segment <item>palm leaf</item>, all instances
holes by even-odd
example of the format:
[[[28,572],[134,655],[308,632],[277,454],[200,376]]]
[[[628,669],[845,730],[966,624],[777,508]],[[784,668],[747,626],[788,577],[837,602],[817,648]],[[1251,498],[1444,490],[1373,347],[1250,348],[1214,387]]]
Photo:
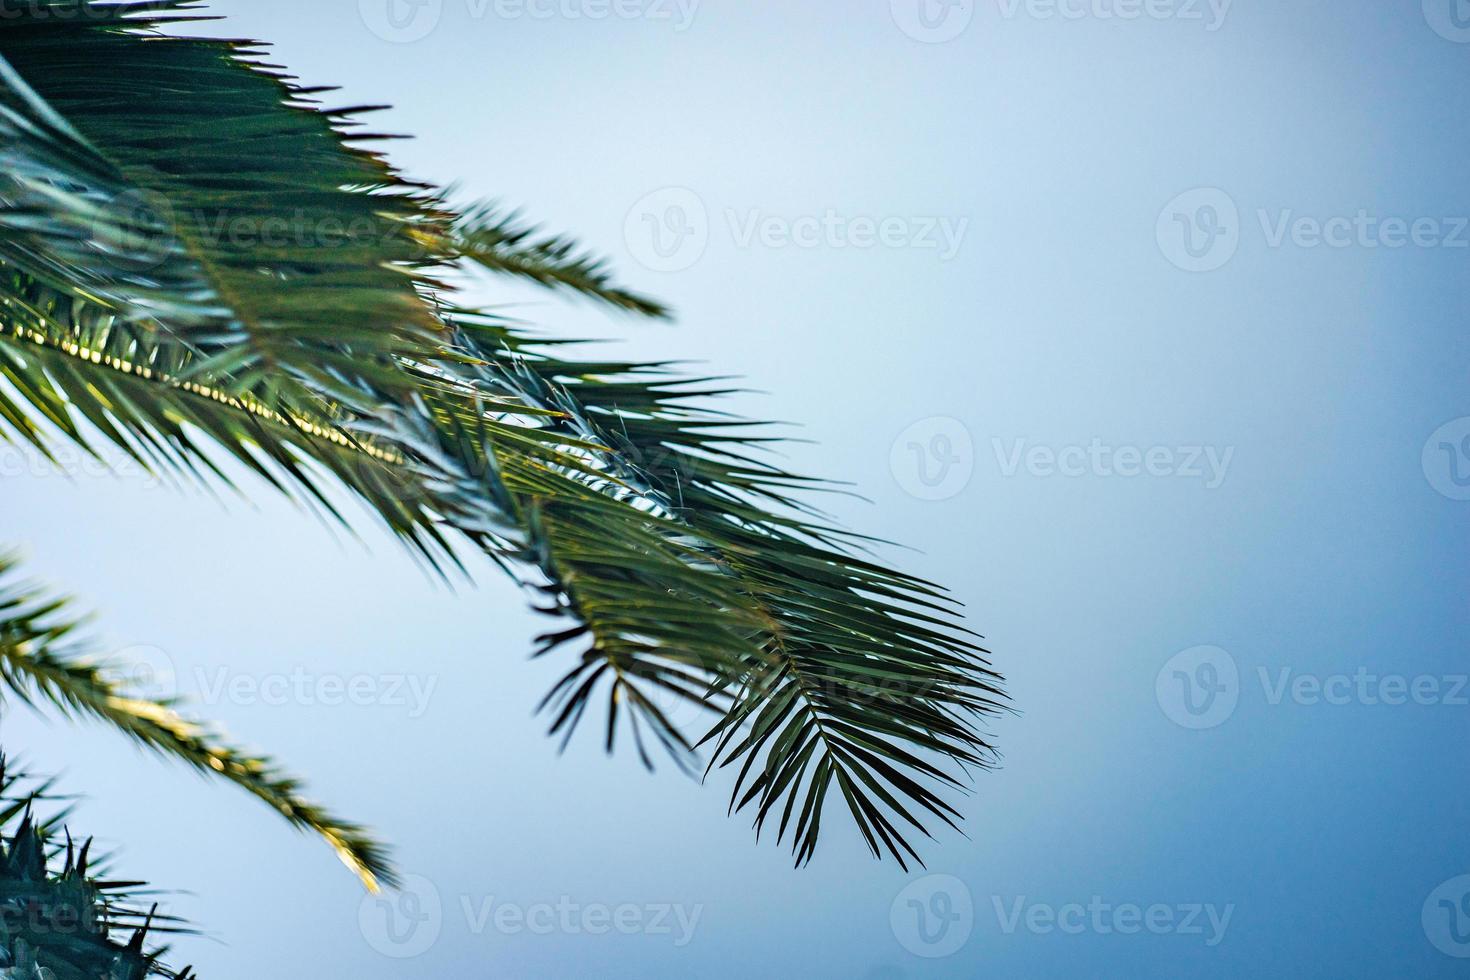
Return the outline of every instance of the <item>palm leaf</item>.
[[[6,977],[65,980],[141,980],[148,975],[183,980],[195,977],[189,968],[176,972],[160,962],[168,947],[145,948],[145,943],[155,936],[186,932],[177,919],[140,904],[139,883],[105,879],[104,860],[93,854],[91,840],[75,843],[62,826],[66,811],[41,818],[33,811],[51,801],[51,780],[39,781],[10,765],[0,752],[0,926],[0,974]],[[131,933],[125,941],[119,935]]]
[[[766,628],[743,639],[732,668],[696,670],[694,679],[649,678],[672,692],[723,708],[724,714],[701,741],[713,745],[712,765],[741,764],[731,796],[734,809],[754,805],[758,830],[777,811],[782,815],[778,838],[791,830],[798,862],[810,859],[816,844],[821,801],[835,784],[871,848],[904,862],[917,857],[895,819],[924,832],[926,818],[950,824],[960,816],[935,790],[961,786],[954,770],[992,765],[995,753],[974,720],[1004,708],[999,680],[972,637],[957,624],[953,604],[936,586],[877,565],[853,550],[862,540],[825,524],[794,495],[819,484],[756,458],[766,438],[761,427],[695,407],[714,392],[707,383],[683,382],[657,365],[566,361],[501,323],[466,319],[462,340],[483,357],[507,350],[523,370],[558,392],[557,405],[584,431],[605,443],[637,480],[735,581],[743,603]],[[596,610],[587,619],[594,643],[578,665],[620,654],[599,641]],[[585,684],[574,689],[585,701],[594,691]],[[567,643],[582,635],[574,630],[555,639]]]
[[[569,236],[543,234],[538,227],[524,223],[519,212],[508,211],[494,203],[481,203],[467,209],[450,224],[448,240],[439,247],[451,258],[463,259],[491,272],[527,280],[542,286],[589,297],[620,310],[654,318],[668,318],[671,312],[662,303],[619,286],[613,278],[608,260],[587,250]]]
[[[68,613],[69,602],[14,577],[14,556],[0,555],[0,681],[16,699],[33,706],[43,701],[67,716],[90,717],[116,729],[157,754],[183,762],[200,772],[228,780],[260,799],[298,828],[321,836],[370,889],[397,880],[382,848],[362,827],[338,819],[303,797],[299,781],[281,772],[274,762],[231,746],[210,729],[180,716],[175,701],[144,698],[113,679],[106,664],[88,656],[88,644],[75,638],[81,622]]]
[[[0,359],[14,394],[0,397],[0,415],[18,435],[44,447],[52,431],[83,443],[94,430],[152,463],[216,478],[206,447],[220,447],[284,490],[325,504],[321,473],[345,485],[437,568],[452,560],[451,540],[466,539],[533,588],[560,622],[538,652],[574,646],[575,663],[546,699],[554,731],[569,737],[596,698],[607,697],[608,747],[625,718],[647,763],[640,724],[679,758],[693,741],[659,707],[671,695],[715,709],[711,765],[738,766],[731,806],[754,806],[757,829],[780,813],[778,838],[791,832],[798,862],[811,859],[827,795],[839,793],[873,851],[913,860],[907,832],[958,817],[939,792],[994,756],[977,723],[1003,705],[998,679],[942,590],[869,558],[866,539],[833,528],[803,497],[823,484],[771,465],[760,453],[774,436],[701,406],[721,388],[676,377],[659,365],[579,361],[487,314],[457,309],[438,279],[461,262],[654,316],[665,309],[614,284],[604,264],[564,237],[544,235],[491,207],[458,217],[426,188],[403,179],[363,145],[354,112],[322,110],[251,43],[168,38],[167,23],[193,9],[185,2],[99,4],[71,0],[92,17],[15,19],[0,28],[6,154],[21,177],[0,199],[0,260],[9,271]],[[258,229],[295,211],[311,215],[312,227],[361,218],[372,240],[269,244],[212,232],[236,220]],[[119,195],[143,206],[108,209]]]

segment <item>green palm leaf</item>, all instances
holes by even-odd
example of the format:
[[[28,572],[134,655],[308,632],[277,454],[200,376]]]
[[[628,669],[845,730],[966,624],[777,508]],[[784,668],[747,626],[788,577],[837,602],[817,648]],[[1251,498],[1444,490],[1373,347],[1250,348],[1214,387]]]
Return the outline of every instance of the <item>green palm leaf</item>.
[[[108,665],[90,654],[87,642],[76,638],[81,622],[69,614],[69,602],[15,577],[15,558],[0,553],[0,681],[12,696],[33,707],[42,701],[66,715],[99,720],[162,756],[181,761],[202,773],[226,779],[260,799],[295,826],[324,838],[370,889],[397,880],[381,845],[359,826],[339,820],[302,796],[299,782],[281,771],[272,760],[234,748],[209,728],[180,716],[175,701],[143,697],[112,678]]]
[[[22,980],[141,980],[148,976],[187,980],[195,976],[188,967],[178,973],[160,962],[168,947],[146,949],[144,943],[157,936],[185,932],[177,919],[140,904],[139,883],[109,880],[104,876],[106,860],[93,855],[91,840],[75,843],[62,826],[67,809],[39,819],[34,811],[56,799],[50,792],[53,780],[39,781],[10,765],[0,752],[0,976]]]
[[[523,223],[519,212],[507,211],[492,202],[469,207],[452,222],[444,249],[451,258],[463,259],[492,272],[524,279],[546,287],[590,297],[617,309],[654,318],[667,318],[671,313],[662,303],[620,287],[613,278],[608,260],[586,250],[569,236],[543,234],[537,227]]]
[[[731,797],[734,809],[754,805],[758,830],[780,808],[779,838],[790,829],[798,861],[810,859],[816,844],[821,801],[835,782],[870,847],[904,861],[917,856],[892,821],[897,818],[923,832],[925,816],[952,825],[959,814],[930,787],[959,788],[957,776],[943,765],[988,767],[995,754],[974,720],[1004,708],[999,679],[969,635],[957,625],[953,605],[936,586],[882,567],[853,551],[861,541],[823,522],[793,494],[820,484],[766,463],[756,456],[766,439],[760,427],[691,405],[713,394],[707,385],[673,378],[658,365],[572,362],[551,355],[507,327],[482,322],[463,336],[483,356],[510,350],[523,370],[558,392],[557,404],[585,431],[609,445],[640,482],[731,576],[764,629],[746,638],[729,667],[664,687],[725,711],[701,741],[714,745],[713,765],[741,764]],[[612,655],[596,634],[596,613],[587,619],[594,652]],[[582,700],[592,697],[591,686],[574,689]],[[582,635],[575,631],[555,638],[568,643]]]
[[[436,568],[453,565],[453,541],[467,541],[533,588],[559,622],[538,652],[572,647],[574,663],[546,700],[554,731],[568,738],[594,702],[606,698],[608,748],[625,720],[646,763],[644,728],[681,760],[695,741],[712,747],[711,766],[736,768],[731,807],[753,807],[758,830],[779,815],[778,838],[791,832],[798,863],[811,859],[827,794],[838,793],[873,851],[914,860],[907,834],[959,816],[939,794],[994,758],[978,722],[1003,706],[1000,682],[942,590],[869,558],[867,540],[832,527],[803,497],[824,484],[781,469],[761,454],[773,435],[702,406],[721,389],[647,364],[580,361],[490,315],[457,308],[439,278],[464,262],[653,317],[666,309],[615,284],[604,263],[563,236],[546,236],[492,207],[458,216],[427,188],[403,179],[364,146],[354,111],[322,111],[307,91],[262,62],[259,45],[167,37],[167,24],[194,8],[183,2],[109,4],[52,0],[87,16],[13,18],[0,27],[0,151],[15,176],[0,185],[0,373],[0,415],[17,435],[44,449],[57,437],[88,444],[100,434],[149,464],[218,479],[209,451],[221,449],[287,493],[327,505],[323,478],[345,485]],[[672,696],[716,711],[707,734],[682,732],[663,710]],[[268,241],[259,231],[305,217],[306,235]]]

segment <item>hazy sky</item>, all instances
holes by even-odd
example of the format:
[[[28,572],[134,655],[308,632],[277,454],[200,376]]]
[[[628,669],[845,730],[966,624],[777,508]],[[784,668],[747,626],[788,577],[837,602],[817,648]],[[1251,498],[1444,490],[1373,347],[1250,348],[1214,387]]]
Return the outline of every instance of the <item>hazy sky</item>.
[[[343,104],[394,102],[377,124],[418,137],[391,147],[408,172],[515,205],[613,257],[627,280],[678,307],[677,327],[638,324],[497,283],[475,294],[561,335],[629,336],[628,350],[749,378],[741,411],[802,424],[788,455],[800,469],[850,480],[873,502],[833,500],[845,523],[913,547],[888,557],[953,588],[988,641],[1020,712],[994,725],[1005,766],[976,778],[964,828],[924,846],[928,872],[872,861],[836,807],[810,868],[725,813],[728,779],[700,786],[666,765],[649,777],[626,752],[608,760],[589,731],[561,757],[531,709],[565,664],[526,660],[539,623],[493,568],[451,594],[365,521],[359,543],[247,483],[249,502],[158,488],[138,475],[39,475],[16,453],[5,455],[4,499],[34,572],[86,598],[110,647],[132,652],[239,737],[279,755],[331,806],[382,831],[415,887],[376,905],[330,855],[241,794],[140,755],[111,734],[5,711],[3,744],[88,797],[75,823],[121,849],[119,872],[190,892],[168,900],[215,938],[180,944],[206,980],[299,976],[398,977],[1457,976],[1470,956],[1470,803],[1462,751],[1470,734],[1465,547],[1470,501],[1470,145],[1470,9],[1458,0],[1389,3],[1258,0],[867,0],[844,4],[661,0],[230,1],[212,30],[265,39],[306,82],[344,84]]]

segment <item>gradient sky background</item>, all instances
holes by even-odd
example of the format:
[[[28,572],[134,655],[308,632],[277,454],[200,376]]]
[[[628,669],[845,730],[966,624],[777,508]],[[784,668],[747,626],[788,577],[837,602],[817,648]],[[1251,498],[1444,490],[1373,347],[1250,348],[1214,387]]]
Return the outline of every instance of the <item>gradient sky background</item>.
[[[676,305],[677,327],[641,325],[495,282],[475,294],[566,336],[626,336],[634,354],[695,359],[761,389],[733,406],[804,425],[788,454],[800,469],[852,480],[874,503],[833,501],[844,522],[918,549],[889,557],[953,587],[993,649],[1021,713],[995,723],[1005,767],[977,777],[964,828],[923,848],[933,878],[869,859],[836,808],[812,866],[793,872],[788,853],[724,814],[728,780],[701,787],[666,765],[649,777],[628,751],[608,760],[589,730],[562,757],[531,710],[562,664],[526,660],[540,623],[492,568],[452,595],[370,525],[357,543],[248,483],[250,502],[154,487],[141,477],[17,475],[13,452],[2,488],[33,572],[85,598],[111,648],[149,646],[197,701],[203,677],[408,675],[434,687],[426,705],[259,704],[226,695],[198,708],[307,776],[315,796],[380,830],[442,908],[400,947],[384,937],[433,899],[374,907],[328,852],[237,792],[141,755],[112,734],[5,710],[3,744],[88,797],[75,823],[120,849],[120,872],[193,893],[168,899],[213,937],[180,944],[206,980],[298,976],[922,977],[1463,975],[1470,946],[1434,923],[1470,871],[1467,704],[1304,703],[1269,689],[1285,676],[1466,674],[1466,502],[1439,443],[1468,435],[1470,400],[1466,215],[1470,215],[1470,32],[1454,29],[1452,1],[1373,3],[1237,0],[1218,21],[1207,4],[1158,1],[1136,20],[1102,17],[1117,0],[1086,1],[1075,20],[1005,1],[932,8],[958,36],[930,44],[906,2],[701,2],[682,31],[676,7],[625,0],[635,19],[513,15],[518,8],[443,0],[428,36],[404,44],[381,38],[383,0],[230,0],[219,32],[264,38],[306,82],[343,84],[342,103],[395,103],[378,124],[418,138],[392,147],[408,172],[518,205],[613,257],[626,280]],[[462,906],[557,904],[700,907],[690,942],[671,934],[478,931]],[[959,249],[769,245],[739,237],[751,213],[786,221],[830,210],[841,219],[967,222]],[[1225,934],[1106,934],[1089,918],[1078,935],[1007,924],[1014,907],[1056,909],[1096,897],[1108,905],[1231,908]],[[1208,447],[1230,462],[1223,479],[1009,466],[1021,447]],[[1271,240],[1281,218],[1353,216],[1431,220],[1447,242],[1376,248]],[[1170,658],[1203,644],[1222,648],[1239,674],[1205,729],[1190,729]],[[643,216],[692,196],[708,217],[708,246],[678,271],[651,270]],[[950,437],[947,479],[931,494],[916,468],[937,434]],[[1192,273],[1175,212],[1208,244],[1209,204],[1224,231]],[[909,897],[927,913],[974,908],[928,945]]]

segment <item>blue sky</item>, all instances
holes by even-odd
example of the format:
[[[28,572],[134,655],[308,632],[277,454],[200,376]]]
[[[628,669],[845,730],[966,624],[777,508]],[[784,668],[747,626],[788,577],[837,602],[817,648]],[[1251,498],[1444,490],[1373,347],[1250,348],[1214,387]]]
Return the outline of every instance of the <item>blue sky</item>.
[[[408,172],[502,200],[612,256],[626,280],[677,307],[676,327],[638,324],[495,282],[474,295],[565,336],[615,337],[635,355],[688,359],[749,380],[739,411],[801,423],[787,454],[801,470],[852,480],[869,501],[831,501],[846,523],[913,547],[889,557],[953,588],[988,641],[1019,710],[993,726],[1005,765],[974,780],[963,836],[946,832],[924,849],[927,872],[871,861],[836,810],[810,868],[724,814],[728,782],[644,773],[627,752],[608,760],[589,734],[560,757],[532,709],[559,667],[526,659],[539,624],[492,568],[453,592],[433,582],[367,521],[354,541],[247,482],[249,501],[160,488],[138,474],[50,476],[9,454],[2,488],[33,570],[89,601],[110,648],[131,651],[206,713],[308,776],[315,795],[383,832],[416,886],[376,906],[329,854],[238,794],[142,756],[107,733],[5,713],[4,744],[89,797],[77,821],[120,849],[121,871],[189,892],[168,901],[210,934],[180,946],[205,977],[598,976],[1031,977],[1461,975],[1470,952],[1469,799],[1459,752],[1469,732],[1465,539],[1470,490],[1469,220],[1470,11],[1450,0],[1387,4],[1092,0],[834,4],[657,0],[450,0],[388,11],[382,0],[213,3],[230,20],[200,28],[263,38],[306,82],[343,84],[342,103],[394,103],[377,123],[417,138],[391,147]]]

